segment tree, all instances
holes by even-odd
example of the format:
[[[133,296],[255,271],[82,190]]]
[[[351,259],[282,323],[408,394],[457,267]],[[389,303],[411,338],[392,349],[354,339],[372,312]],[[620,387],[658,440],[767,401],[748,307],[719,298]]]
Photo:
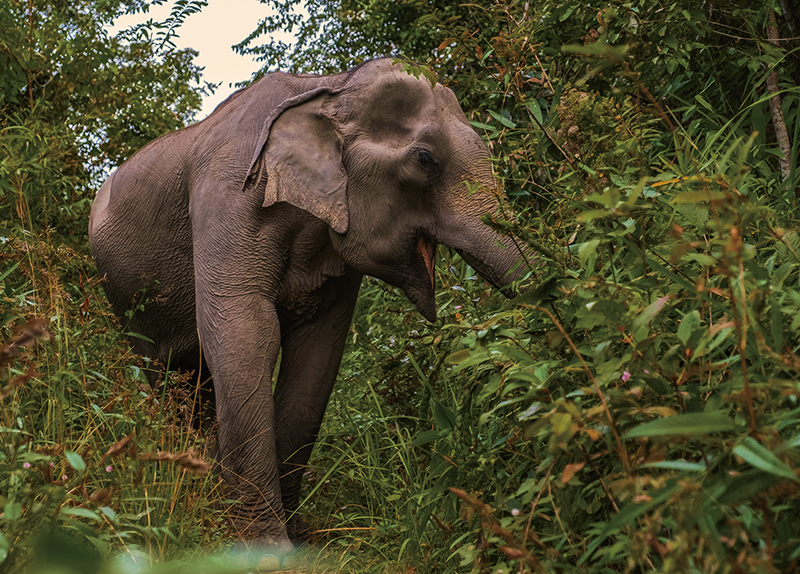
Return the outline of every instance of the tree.
[[[0,5],[0,292],[0,494],[4,510],[0,526],[0,564],[6,573],[65,569],[96,572],[112,550],[122,544],[133,553],[138,543],[164,558],[213,539],[218,531],[203,497],[203,481],[188,478],[179,465],[187,463],[202,473],[206,466],[185,450],[202,444],[178,421],[188,402],[176,385],[168,393],[152,392],[141,374],[146,362],[130,353],[118,323],[113,322],[90,256],[86,236],[89,209],[96,189],[112,169],[149,140],[192,121],[204,88],[193,52],[176,50],[170,39],[183,18],[205,2],[177,0],[167,22],[148,22],[111,37],[106,26],[117,16],[149,7],[143,0],[4,0]]]
[[[58,1],[10,0],[0,6],[0,147],[3,151],[0,163],[0,190],[5,196],[0,217],[7,227],[19,224],[32,230],[49,224],[65,237],[72,236],[74,245],[84,240],[85,220],[94,190],[110,170],[151,139],[191,122],[200,104],[200,93],[212,87],[201,83],[200,70],[193,62],[195,52],[175,49],[169,38],[186,14],[204,2],[178,2],[169,22],[155,23],[151,21],[111,38],[106,26],[118,16],[130,10],[148,9],[145,2]]]
[[[313,487],[334,498],[315,505],[328,533],[359,529],[358,540],[341,533],[330,545],[362,544],[367,530],[371,548],[401,550],[407,567],[433,573],[472,566],[473,571],[660,571],[749,572],[794,569],[800,552],[796,529],[799,426],[796,418],[800,233],[797,229],[798,61],[793,51],[791,2],[654,2],[634,0],[605,3],[501,0],[489,3],[404,2],[273,2],[278,8],[308,6],[309,20],[284,11],[265,22],[241,46],[273,66],[309,71],[336,71],[388,52],[413,59],[412,72],[429,65],[456,93],[474,127],[481,132],[495,156],[495,169],[518,211],[518,224],[495,222],[498,227],[523,239],[539,254],[531,274],[533,287],[525,297],[504,307],[458,259],[438,255],[440,323],[426,326],[391,288],[365,280],[338,391],[328,417],[329,446],[318,451],[317,464],[332,466]],[[300,32],[296,46],[254,46],[259,33],[290,20]],[[776,137],[776,107],[782,110],[790,152]]]

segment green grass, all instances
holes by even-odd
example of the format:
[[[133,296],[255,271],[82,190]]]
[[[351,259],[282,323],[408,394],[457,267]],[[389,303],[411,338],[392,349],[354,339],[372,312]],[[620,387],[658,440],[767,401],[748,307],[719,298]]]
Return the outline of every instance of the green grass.
[[[199,459],[209,457],[205,439],[188,426],[186,384],[150,386],[144,375],[145,361],[131,354],[111,316],[88,258],[43,237],[28,236],[27,241],[8,240],[2,252],[6,273],[3,278],[2,323],[8,350],[17,351],[3,356],[6,389],[0,410],[0,485],[2,515],[0,549],[6,571],[24,571],[53,537],[73,542],[77,553],[104,558],[115,551],[140,551],[156,562],[216,547],[228,533],[223,511],[214,504],[224,498],[219,485],[209,474],[201,476],[168,459],[163,453],[187,453]]]
[[[499,4],[486,22],[508,28],[505,35],[484,38],[473,21],[427,15],[429,24],[450,34],[442,46],[475,109],[466,111],[493,149],[496,170],[517,207],[517,222],[490,221],[534,250],[530,292],[511,303],[504,301],[456,257],[441,252],[437,267],[439,322],[426,324],[399,291],[366,278],[337,383],[304,483],[301,514],[316,530],[316,544],[284,566],[317,572],[400,573],[614,572],[749,573],[795,571],[800,560],[800,245],[794,164],[786,181],[778,163],[764,81],[772,67],[782,74],[785,120],[796,150],[800,129],[793,59],[761,39],[755,11],[720,12],[749,43],[730,38],[679,2],[648,13],[641,1],[601,13],[576,3],[540,4],[542,20],[520,12],[526,3]],[[3,223],[0,272],[0,557],[3,571],[116,572],[245,570],[226,519],[225,489],[206,470],[214,440],[191,428],[195,389],[191,376],[173,372],[166,383],[152,388],[144,373],[153,366],[131,353],[122,328],[110,314],[85,243],[90,169],[76,170],[67,131],[78,120],[35,121],[45,104],[2,118],[0,166]],[[552,33],[584,39],[601,28],[597,40],[562,53]],[[648,110],[643,81],[664,110]]]

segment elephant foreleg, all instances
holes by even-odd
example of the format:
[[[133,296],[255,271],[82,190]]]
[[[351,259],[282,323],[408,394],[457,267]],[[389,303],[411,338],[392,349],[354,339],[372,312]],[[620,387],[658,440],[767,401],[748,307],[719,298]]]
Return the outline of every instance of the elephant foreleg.
[[[217,435],[217,463],[222,477],[232,489],[232,495],[241,502],[231,507],[232,520],[243,537],[270,541],[289,546],[281,500],[279,476],[275,445],[275,415],[272,391],[272,376],[280,344],[280,328],[274,304],[257,295],[220,298],[207,292],[200,286],[198,300],[198,327],[206,359],[213,375],[218,426]]]
[[[279,465],[282,502],[287,518],[291,519],[287,527],[290,537],[297,539],[304,538],[302,522],[291,516],[298,509],[301,478],[312,451],[338,371],[357,296],[361,274],[351,274],[331,281],[326,285],[333,300],[311,317],[300,316],[282,321],[282,351],[281,364],[275,391],[277,434],[276,441]]]

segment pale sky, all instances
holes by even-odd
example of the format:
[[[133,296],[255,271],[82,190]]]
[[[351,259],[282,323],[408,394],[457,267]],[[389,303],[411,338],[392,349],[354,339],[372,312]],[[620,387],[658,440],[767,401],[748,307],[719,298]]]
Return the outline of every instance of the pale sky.
[[[200,12],[189,16],[177,31],[178,37],[173,39],[178,48],[192,48],[200,52],[194,62],[205,69],[202,74],[206,81],[217,83],[222,82],[215,94],[204,98],[202,108],[197,117],[198,121],[204,118],[236,89],[230,85],[247,79],[262,66],[250,58],[236,54],[230,47],[239,43],[251,33],[271,9],[257,0],[209,0],[207,6]],[[169,15],[174,3],[170,1],[160,6],[152,6],[149,12],[124,16],[115,21],[112,32],[152,18],[156,21],[164,21]],[[292,37],[287,34],[283,41],[289,41]],[[268,38],[258,40],[266,42]]]

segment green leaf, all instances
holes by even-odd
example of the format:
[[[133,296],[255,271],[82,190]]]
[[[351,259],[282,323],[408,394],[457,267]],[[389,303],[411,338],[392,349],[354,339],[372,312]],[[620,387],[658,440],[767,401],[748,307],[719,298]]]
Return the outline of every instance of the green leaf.
[[[609,210],[605,209],[599,209],[595,210],[589,210],[580,214],[577,218],[578,221],[584,223],[592,221],[596,219],[607,217],[612,214]]]
[[[674,470],[702,472],[707,469],[705,463],[699,462],[691,462],[684,460],[676,460],[672,461],[661,461],[641,464],[638,468],[661,468]]]
[[[436,424],[442,431],[452,431],[456,423],[456,418],[452,411],[438,401],[434,401],[433,417]]]
[[[629,219],[620,223],[622,223],[622,227],[620,227],[608,233],[609,236],[614,237],[621,237],[629,234],[635,231],[636,227],[636,221],[632,219]]]
[[[794,551],[789,555],[788,560],[790,562],[794,561],[798,558],[800,557],[800,544],[796,544]]]
[[[542,404],[537,401],[528,408],[523,412],[518,415],[518,420],[524,421],[530,418],[537,412],[542,409]]]
[[[795,448],[800,447],[800,434],[797,434],[791,439],[787,441],[781,446],[780,450],[788,448]]]
[[[78,471],[84,470],[86,466],[81,456],[75,452],[70,450],[66,450],[64,454],[68,462],[72,468]]]
[[[714,110],[710,103],[705,100],[700,94],[695,95],[696,102],[698,102],[704,107],[709,110],[713,112]]]
[[[430,67],[426,66],[420,66],[420,70],[422,75],[430,82],[432,90],[436,85],[438,80],[437,75]]]
[[[747,502],[767,489],[772,488],[775,483],[775,476],[758,470],[751,472],[747,472],[733,478],[725,487],[722,493],[716,497],[717,502],[721,504],[734,504],[743,502]]]
[[[543,118],[541,108],[537,100],[534,98],[529,102],[528,107],[534,117],[539,124],[543,126]]]
[[[19,266],[20,262],[17,262],[0,275],[0,281],[2,281]]]
[[[717,259],[714,257],[708,255],[696,253],[688,253],[682,257],[682,260],[696,261],[698,263],[704,266],[711,267],[717,265]]]
[[[677,336],[685,346],[688,342],[693,332],[700,327],[701,320],[699,311],[695,310],[684,316],[679,325],[677,332]]]
[[[635,427],[626,433],[623,438],[631,438],[678,435],[704,435],[719,432],[729,432],[735,429],[734,421],[726,415],[719,414],[689,413],[653,420]]]
[[[567,4],[565,9],[564,12],[559,15],[559,21],[563,22],[564,21],[570,17],[570,15],[574,12],[578,5],[574,4]]]
[[[489,356],[485,350],[481,348],[478,349],[470,350],[470,356],[460,361],[453,369],[454,374],[459,372],[468,367],[486,362],[490,360]]]
[[[797,482],[800,482],[795,473],[787,464],[783,462],[752,437],[748,436],[733,448],[733,453],[740,457],[753,466],[765,472]]]
[[[487,131],[491,132],[495,130],[496,129],[492,126],[481,122],[475,121],[470,121],[470,125],[471,125],[476,128]]]
[[[671,74],[672,74],[677,70],[678,66],[678,61],[674,58],[672,58],[667,61],[667,67],[666,65],[667,71]]]
[[[115,511],[111,508],[107,506],[101,506],[100,509],[101,512],[112,521],[116,521],[117,517]]]
[[[488,110],[489,114],[503,125],[509,128],[516,128],[516,124],[511,120],[492,110]]]
[[[451,354],[445,359],[447,363],[454,364],[458,364],[470,357],[471,351],[470,349],[462,349]]]
[[[94,520],[100,522],[102,521],[101,517],[96,513],[88,509],[80,507],[61,507],[59,511],[62,514],[93,519]]]
[[[600,240],[596,239],[584,243],[580,246],[578,251],[580,264],[583,268],[596,254],[597,248],[600,244]]]
[[[653,303],[646,307],[631,323],[631,331],[635,332],[645,324],[651,321],[669,299],[669,296],[665,296],[659,298]]]
[[[154,343],[154,341],[146,336],[138,333],[132,332],[125,332],[124,334],[127,336],[136,338],[152,343]]]
[[[420,433],[411,441],[414,446],[421,446],[438,440],[447,434],[439,430],[427,430]]]
[[[21,515],[22,509],[21,504],[14,502],[9,502],[4,506],[3,518],[7,521],[13,521],[19,519]]]

